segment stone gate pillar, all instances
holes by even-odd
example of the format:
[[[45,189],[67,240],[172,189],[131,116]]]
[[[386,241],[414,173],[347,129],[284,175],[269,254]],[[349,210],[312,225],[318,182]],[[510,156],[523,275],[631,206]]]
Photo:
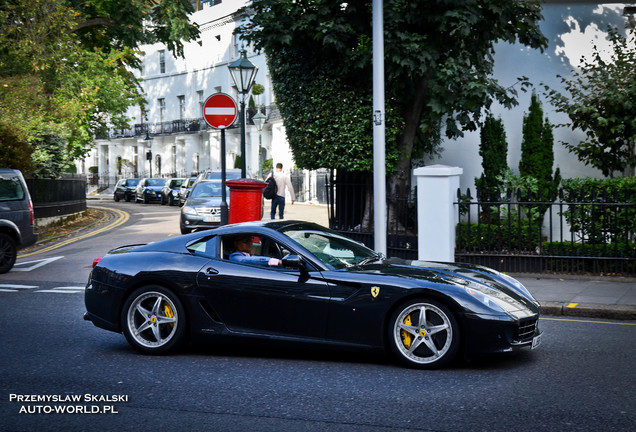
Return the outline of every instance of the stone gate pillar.
[[[415,169],[414,174],[417,180],[418,249],[418,260],[454,262],[456,225],[458,221],[458,214],[453,203],[456,201],[459,177],[464,172],[461,168],[442,165],[432,165]]]

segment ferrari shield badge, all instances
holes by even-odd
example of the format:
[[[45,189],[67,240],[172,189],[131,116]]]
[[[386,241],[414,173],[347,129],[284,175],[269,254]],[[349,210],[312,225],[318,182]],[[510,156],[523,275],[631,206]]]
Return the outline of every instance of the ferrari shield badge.
[[[373,298],[375,298],[379,295],[380,289],[379,287],[375,286],[373,287],[371,287],[371,294]]]

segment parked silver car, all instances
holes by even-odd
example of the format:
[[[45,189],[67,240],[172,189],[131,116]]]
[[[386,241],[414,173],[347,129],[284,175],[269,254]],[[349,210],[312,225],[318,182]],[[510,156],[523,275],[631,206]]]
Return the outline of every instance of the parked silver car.
[[[14,266],[17,256],[17,251],[35,243],[38,237],[34,230],[34,215],[32,203],[28,189],[21,172],[13,169],[0,169],[0,273],[6,273]]]

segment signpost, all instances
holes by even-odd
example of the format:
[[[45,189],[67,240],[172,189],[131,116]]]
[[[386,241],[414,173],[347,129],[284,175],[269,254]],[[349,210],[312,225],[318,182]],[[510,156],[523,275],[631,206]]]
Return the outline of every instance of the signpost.
[[[220,129],[221,133],[221,148],[220,150],[222,187],[221,214],[221,225],[227,225],[229,219],[227,202],[226,197],[226,170],[225,129],[233,124],[237,118],[238,110],[236,103],[231,96],[223,93],[217,93],[208,97],[204,103],[203,108],[203,115],[204,119],[209,126],[216,129]]]

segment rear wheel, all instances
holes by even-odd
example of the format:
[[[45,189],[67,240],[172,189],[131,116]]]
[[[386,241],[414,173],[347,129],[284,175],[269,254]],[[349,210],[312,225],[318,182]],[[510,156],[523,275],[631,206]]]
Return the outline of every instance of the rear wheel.
[[[390,322],[389,333],[389,343],[393,352],[400,361],[412,367],[427,369],[438,368],[450,362],[455,356],[459,347],[460,337],[458,324],[452,313],[443,304],[430,300],[414,300],[403,304],[393,314]]]
[[[185,338],[186,317],[184,308],[177,296],[168,289],[158,286],[145,286],[132,293],[125,302],[122,312],[121,323],[124,335],[130,344],[138,350],[147,354],[163,354],[174,350],[182,344]]]
[[[4,233],[0,233],[0,274],[8,272],[14,265],[16,260],[17,254],[17,247],[15,242],[12,237]]]

